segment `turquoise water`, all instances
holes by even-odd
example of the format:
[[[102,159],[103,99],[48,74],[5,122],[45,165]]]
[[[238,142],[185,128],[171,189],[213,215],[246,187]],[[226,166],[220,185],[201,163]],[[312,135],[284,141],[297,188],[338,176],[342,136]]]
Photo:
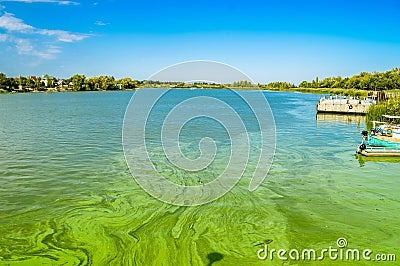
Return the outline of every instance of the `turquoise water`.
[[[331,246],[336,247],[337,238],[347,238],[349,248],[370,249],[377,253],[399,254],[400,189],[398,185],[400,162],[395,160],[367,160],[354,157],[355,150],[361,139],[359,132],[366,127],[363,118],[329,115],[316,115],[315,106],[319,99],[319,95],[279,92],[265,92],[275,117],[277,136],[277,146],[274,163],[267,178],[255,192],[248,192],[249,178],[245,176],[233,190],[214,202],[197,207],[178,207],[161,202],[151,197],[138,186],[130,173],[125,161],[121,140],[124,112],[133,92],[93,92],[89,93],[60,93],[14,94],[0,95],[0,265],[283,265],[307,265],[318,262],[290,261],[262,261],[257,258],[257,252],[266,242],[270,248],[299,249],[312,248],[319,250]],[[222,150],[229,147],[220,126],[207,120],[200,120],[188,125],[183,133],[189,140],[192,131],[195,137],[183,149],[189,151],[189,156],[196,157],[198,134],[214,135]],[[225,163],[224,156],[218,156],[212,168],[192,178],[210,181]],[[318,264],[369,265],[373,262],[335,261],[326,259]],[[161,164],[159,145],[147,147],[153,155],[153,162]],[[216,91],[202,90],[196,91],[182,90],[181,95],[212,95]],[[153,126],[147,130],[157,135],[157,115]],[[183,173],[171,171],[169,177],[185,177]],[[230,98],[229,91],[217,91],[220,96]],[[251,128],[254,121],[248,119]]]

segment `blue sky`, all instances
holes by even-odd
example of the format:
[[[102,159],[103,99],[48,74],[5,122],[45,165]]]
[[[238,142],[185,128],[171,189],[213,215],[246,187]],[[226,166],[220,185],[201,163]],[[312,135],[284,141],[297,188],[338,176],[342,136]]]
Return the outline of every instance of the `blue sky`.
[[[164,67],[184,61],[197,60],[210,60],[226,63],[243,71],[256,82],[289,81],[297,84],[303,80],[333,76],[350,76],[363,71],[383,71],[400,66],[400,1],[341,1],[316,1],[306,0],[258,1],[254,0],[242,1],[129,1],[107,0],[96,1],[18,0],[0,0],[0,71],[10,76],[47,74],[65,78],[79,72],[88,76],[103,75],[112,75],[117,78],[126,77],[145,79]]]

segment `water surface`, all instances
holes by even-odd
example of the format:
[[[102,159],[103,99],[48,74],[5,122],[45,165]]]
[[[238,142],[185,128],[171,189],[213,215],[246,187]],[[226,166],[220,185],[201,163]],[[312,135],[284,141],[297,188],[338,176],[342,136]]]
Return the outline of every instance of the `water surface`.
[[[261,243],[267,242],[271,248],[310,248],[321,249],[336,245],[336,240],[341,237],[346,238],[351,248],[369,249],[381,253],[399,253],[400,189],[398,183],[400,164],[395,160],[358,160],[353,156],[365,123],[364,118],[328,115],[316,115],[315,106],[319,99],[318,95],[281,92],[265,92],[274,114],[277,131],[277,149],[274,163],[267,178],[259,189],[252,193],[247,190],[249,179],[245,177],[232,191],[216,201],[206,205],[194,207],[180,207],[168,205],[149,196],[135,183],[125,163],[121,140],[123,117],[132,92],[91,92],[87,93],[41,93],[0,95],[0,264],[5,265],[261,265],[304,264],[296,261],[259,261],[256,255]],[[202,122],[207,134],[213,134],[224,148],[224,133],[219,133],[222,127],[205,120],[188,125],[186,136],[201,131]],[[225,162],[224,156],[216,157],[213,170],[192,178],[212,180]],[[194,138],[195,146],[188,142],[186,148],[195,158],[198,138]],[[216,93],[200,89],[197,94],[206,95]],[[231,97],[227,91],[218,91],[221,96]],[[182,90],[182,95],[190,95],[194,91]],[[332,261],[324,260],[321,265],[331,265]],[[159,154],[157,144],[151,152]],[[151,130],[157,131],[156,122]]]

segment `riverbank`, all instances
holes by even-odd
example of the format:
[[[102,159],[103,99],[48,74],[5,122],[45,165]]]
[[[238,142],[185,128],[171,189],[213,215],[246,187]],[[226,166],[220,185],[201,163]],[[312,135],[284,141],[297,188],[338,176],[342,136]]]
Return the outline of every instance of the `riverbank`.
[[[13,93],[38,93],[42,92],[46,93],[67,92],[73,92],[106,91],[132,91],[140,89],[148,89],[152,88],[163,89],[201,89],[222,90],[226,89],[241,90],[256,90],[271,91],[294,92],[314,94],[327,94],[347,96],[351,96],[357,98],[364,98],[368,96],[369,91],[367,90],[352,89],[336,88],[305,88],[301,87],[287,88],[270,88],[263,85],[254,86],[248,87],[235,87],[227,85],[215,86],[206,86],[201,83],[201,86],[197,84],[196,86],[174,87],[176,86],[157,86],[151,87],[147,86],[141,86],[137,88],[133,89],[111,90],[85,90],[81,91],[71,90],[64,89],[60,90],[54,88],[46,90],[17,91],[10,92],[6,90],[0,89],[0,94]],[[400,95],[400,89],[395,90],[385,90],[385,94],[396,94]]]
[[[400,97],[396,97],[380,103],[376,105],[371,106],[368,110],[366,116],[367,121],[370,128],[372,125],[372,121],[378,121],[387,122],[400,123],[400,119],[394,119],[390,120],[382,116],[384,115],[399,116],[400,112]]]
[[[332,88],[304,88],[301,87],[297,88],[284,88],[286,89],[279,88],[267,88],[264,90],[276,91],[297,92],[305,93],[320,94],[327,94],[340,95],[347,96],[364,97],[368,96],[368,91],[364,90],[352,89]]]

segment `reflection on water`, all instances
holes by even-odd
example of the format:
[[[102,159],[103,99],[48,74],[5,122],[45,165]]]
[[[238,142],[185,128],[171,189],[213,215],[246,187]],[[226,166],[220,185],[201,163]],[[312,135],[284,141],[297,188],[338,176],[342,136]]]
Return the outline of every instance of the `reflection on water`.
[[[389,163],[398,164],[399,169],[400,167],[400,157],[368,157],[357,154],[355,154],[355,156],[359,162],[360,166],[360,167],[364,167],[366,164],[371,163]]]
[[[316,113],[316,118],[318,122],[334,122],[332,123],[339,122],[349,124],[353,123],[359,126],[363,124],[365,124],[365,116],[361,115],[348,115],[342,114],[322,113]]]
[[[261,187],[251,194],[248,190],[249,179],[246,175],[233,190],[215,202],[198,207],[176,207],[155,200],[138,187],[125,165],[121,142],[121,131],[124,112],[132,93],[124,92],[100,93],[69,93],[0,95],[0,264],[11,265],[265,265],[267,261],[259,261],[257,257],[258,244],[267,241],[270,248],[309,248],[320,249],[335,245],[335,241],[340,237],[346,238],[351,248],[370,249],[375,252],[400,254],[398,244],[400,209],[398,178],[399,164],[382,161],[366,161],[363,168],[353,154],[360,139],[359,132],[365,128],[364,118],[321,114],[316,116],[315,106],[319,95],[278,92],[266,92],[277,125],[277,148],[274,163],[267,178]],[[185,151],[191,152],[197,145],[187,145]],[[272,265],[282,265],[282,261],[267,262]],[[157,147],[148,147],[151,152],[158,152]],[[332,261],[323,261],[320,265],[331,265]],[[196,123],[196,135],[200,132]],[[299,264],[293,260],[287,264]]]

